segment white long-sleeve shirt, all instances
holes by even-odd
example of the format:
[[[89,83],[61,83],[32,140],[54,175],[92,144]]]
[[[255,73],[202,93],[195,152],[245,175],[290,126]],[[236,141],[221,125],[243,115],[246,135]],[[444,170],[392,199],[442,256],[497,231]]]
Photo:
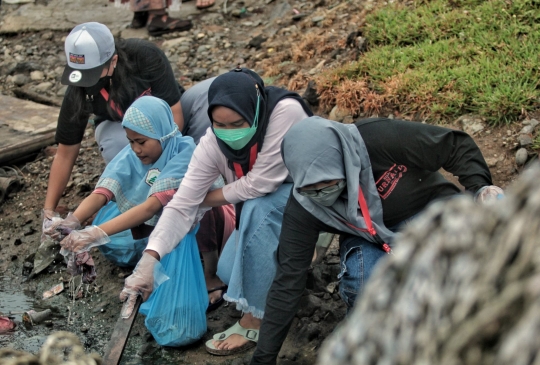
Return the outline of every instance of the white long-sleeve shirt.
[[[251,171],[239,179],[228,166],[228,160],[220,150],[214,133],[210,130],[202,137],[194,152],[187,171],[178,190],[171,201],[164,207],[163,212],[155,228],[149,238],[147,249],[156,251],[162,258],[173,250],[189,231],[196,218],[200,206],[213,183],[221,173],[229,183],[223,187],[224,198],[230,203],[236,203],[260,197],[276,191],[289,175],[281,156],[281,143],[285,134],[292,125],[308,117],[306,113],[298,101],[287,97],[278,103],[271,114],[264,139],[262,150],[258,153],[256,161]]]

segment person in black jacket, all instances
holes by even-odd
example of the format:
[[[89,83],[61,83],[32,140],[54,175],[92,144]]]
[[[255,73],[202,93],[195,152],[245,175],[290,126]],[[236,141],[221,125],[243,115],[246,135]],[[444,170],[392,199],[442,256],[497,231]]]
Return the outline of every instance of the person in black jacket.
[[[307,275],[318,236],[321,231],[340,234],[341,271],[340,276],[340,293],[348,308],[352,307],[376,263],[391,250],[393,235],[431,202],[449,198],[462,192],[458,187],[444,178],[438,171],[442,168],[457,176],[461,185],[478,200],[485,201],[501,195],[503,190],[492,185],[490,172],[479,149],[470,136],[463,132],[426,124],[382,118],[365,119],[348,126],[316,117],[303,120],[289,130],[282,143],[282,156],[294,183],[292,193],[285,209],[277,255],[277,271],[268,296],[258,343],[251,364],[275,364],[277,356],[298,308],[299,302],[306,285]]]

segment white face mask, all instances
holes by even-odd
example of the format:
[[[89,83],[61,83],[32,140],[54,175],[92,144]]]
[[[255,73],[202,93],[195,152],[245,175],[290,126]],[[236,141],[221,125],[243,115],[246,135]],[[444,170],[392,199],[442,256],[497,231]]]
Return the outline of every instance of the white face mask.
[[[300,194],[307,197],[311,199],[315,202],[319,204],[327,207],[332,206],[342,193],[346,186],[346,181],[342,180],[334,185],[329,186],[321,189],[315,190],[299,191]]]

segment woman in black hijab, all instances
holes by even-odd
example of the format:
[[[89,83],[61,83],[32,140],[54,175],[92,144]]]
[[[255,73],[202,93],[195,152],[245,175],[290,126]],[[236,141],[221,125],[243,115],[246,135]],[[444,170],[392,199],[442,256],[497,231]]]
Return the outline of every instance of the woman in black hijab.
[[[237,227],[224,247],[218,266],[218,276],[229,287],[225,299],[234,303],[244,314],[240,321],[223,333],[218,334],[206,344],[208,352],[218,355],[227,355],[246,350],[254,346],[257,340],[267,294],[275,273],[274,257],[280,231],[283,212],[292,187],[287,181],[288,173],[281,156],[281,143],[286,132],[294,124],[312,114],[298,94],[274,87],[265,87],[261,78],[253,71],[246,69],[236,69],[215,78],[208,91],[208,113],[213,125],[200,141],[195,151],[187,172],[174,198],[165,208],[136,271],[127,279],[124,291],[133,301],[138,292],[146,296],[152,289],[152,270],[155,262],[171,251],[191,228],[198,215],[210,207],[232,204],[236,205]],[[208,192],[211,185],[221,173],[228,183],[222,188]]]

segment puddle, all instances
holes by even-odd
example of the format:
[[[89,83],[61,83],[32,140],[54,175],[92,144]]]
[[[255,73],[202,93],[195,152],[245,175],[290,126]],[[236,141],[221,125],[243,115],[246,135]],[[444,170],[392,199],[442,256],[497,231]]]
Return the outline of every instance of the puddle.
[[[22,319],[21,317],[23,312],[33,308],[34,303],[34,299],[31,297],[32,293],[28,293],[19,289],[16,288],[11,285],[13,279],[6,277],[0,277],[0,312],[7,315],[12,313],[16,320],[20,322]]]

